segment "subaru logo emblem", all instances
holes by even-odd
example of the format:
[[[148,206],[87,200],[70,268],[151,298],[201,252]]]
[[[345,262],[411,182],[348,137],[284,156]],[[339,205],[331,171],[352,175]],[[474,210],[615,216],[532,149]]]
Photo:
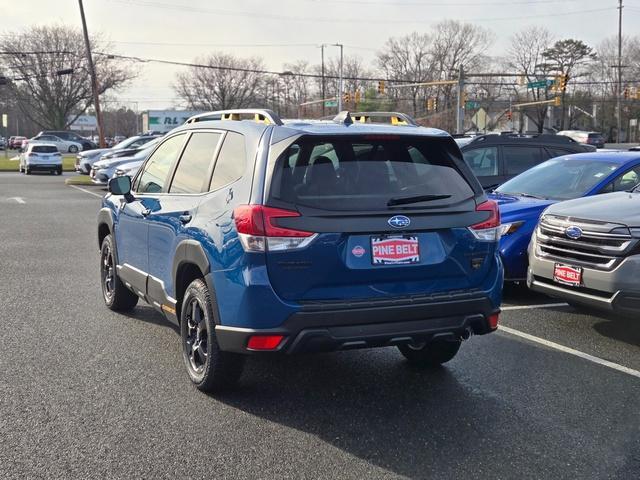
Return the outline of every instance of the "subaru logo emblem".
[[[397,215],[392,217],[388,220],[388,223],[391,227],[400,229],[401,228],[405,228],[409,226],[411,222],[409,218],[405,216],[401,215]]]
[[[579,239],[582,235],[583,233],[582,229],[576,226],[570,226],[565,229],[565,235],[569,238],[575,240]]]

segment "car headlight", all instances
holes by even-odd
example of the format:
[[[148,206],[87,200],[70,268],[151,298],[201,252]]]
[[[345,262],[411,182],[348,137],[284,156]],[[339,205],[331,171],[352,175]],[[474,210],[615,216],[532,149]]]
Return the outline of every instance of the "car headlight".
[[[501,237],[515,233],[524,223],[524,221],[516,221],[518,222],[505,223],[501,224],[499,228],[499,234]]]

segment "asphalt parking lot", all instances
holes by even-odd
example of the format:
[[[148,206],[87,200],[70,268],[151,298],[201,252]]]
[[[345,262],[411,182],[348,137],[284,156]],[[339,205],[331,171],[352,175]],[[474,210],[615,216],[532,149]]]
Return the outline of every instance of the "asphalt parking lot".
[[[0,478],[483,478],[640,478],[640,322],[579,312],[557,301],[516,288],[507,289],[501,322],[505,329],[495,334],[470,339],[451,363],[438,370],[419,371],[409,368],[395,348],[286,358],[271,358],[250,362],[237,391],[214,397],[199,393],[190,383],[182,364],[179,337],[175,329],[150,307],[139,305],[131,315],[116,314],[104,308],[99,287],[95,220],[101,189],[67,187],[59,176],[0,174],[0,355]]]

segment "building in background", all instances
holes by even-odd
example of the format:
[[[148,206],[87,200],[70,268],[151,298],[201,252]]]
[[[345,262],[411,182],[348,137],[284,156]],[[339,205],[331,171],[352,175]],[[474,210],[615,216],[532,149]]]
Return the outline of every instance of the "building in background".
[[[151,131],[165,133],[183,124],[186,120],[192,116],[204,112],[200,111],[168,110],[149,110],[142,113],[142,131],[145,132]]]

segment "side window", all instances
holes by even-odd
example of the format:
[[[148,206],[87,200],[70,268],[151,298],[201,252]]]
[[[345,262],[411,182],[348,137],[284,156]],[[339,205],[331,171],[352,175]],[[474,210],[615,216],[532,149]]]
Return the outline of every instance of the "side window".
[[[144,170],[137,180],[135,190],[139,193],[156,193],[162,191],[167,180],[170,169],[180,153],[185,138],[185,134],[179,134],[168,139],[160,145],[148,160],[144,166]]]
[[[546,148],[550,156],[549,158],[553,158],[565,155],[572,153],[572,152],[562,149],[555,147],[549,147],[547,146]]]
[[[198,132],[192,134],[182,156],[178,165],[169,189],[169,193],[200,193],[206,185],[205,182],[209,168],[214,158],[215,151],[221,136],[221,133],[205,132]]]
[[[516,175],[521,173],[538,164],[547,159],[546,153],[539,147],[515,146],[503,146],[503,156],[506,168],[506,175]]]
[[[244,136],[235,132],[227,132],[216,162],[212,178],[209,189],[211,191],[216,190],[241,178],[246,168],[246,150]]]
[[[476,176],[491,176],[498,175],[498,152],[497,147],[485,147],[468,150],[463,152],[464,159]]]
[[[618,176],[613,181],[609,183],[602,189],[601,193],[610,193],[615,192],[626,191],[630,190],[637,185],[640,184],[640,166],[633,168]]]

